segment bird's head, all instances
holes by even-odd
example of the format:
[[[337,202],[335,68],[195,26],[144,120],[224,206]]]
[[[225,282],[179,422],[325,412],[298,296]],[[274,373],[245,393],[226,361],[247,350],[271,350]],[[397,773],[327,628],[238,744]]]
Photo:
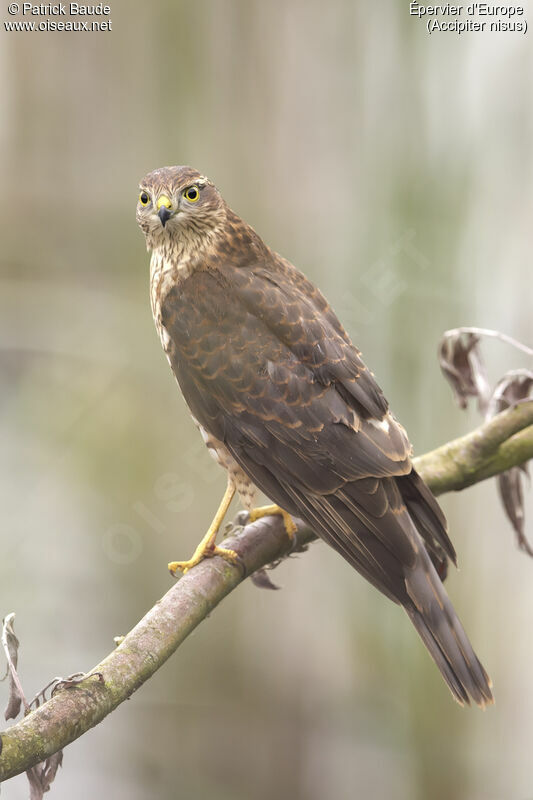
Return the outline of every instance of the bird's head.
[[[193,168],[186,166],[172,166],[157,169],[147,174],[140,183],[136,215],[137,221],[145,235],[148,249],[154,249],[170,239],[189,240],[204,236],[215,229],[225,219],[225,204],[214,184]]]

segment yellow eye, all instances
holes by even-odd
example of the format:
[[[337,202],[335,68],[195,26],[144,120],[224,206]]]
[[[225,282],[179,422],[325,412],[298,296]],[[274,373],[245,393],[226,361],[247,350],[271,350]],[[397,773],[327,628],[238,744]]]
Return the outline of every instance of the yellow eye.
[[[185,190],[184,195],[188,201],[193,203],[198,201],[200,195],[198,187],[194,185]]]
[[[142,206],[144,206],[148,205],[150,201],[150,197],[146,191],[141,191],[140,195],[139,196],[139,201]]]

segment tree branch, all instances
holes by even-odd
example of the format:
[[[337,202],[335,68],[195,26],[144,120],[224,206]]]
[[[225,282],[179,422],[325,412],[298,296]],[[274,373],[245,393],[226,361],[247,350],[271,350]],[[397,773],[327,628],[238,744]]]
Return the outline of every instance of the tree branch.
[[[414,460],[415,467],[436,495],[451,491],[461,490],[486,479],[502,473],[514,466],[518,466],[533,458],[533,401],[526,401],[499,414],[472,432],[448,443]]]
[[[245,569],[240,569],[217,558],[204,561],[179,580],[107,657],[89,672],[102,674],[103,681],[92,677],[55,693],[51,699],[0,735],[0,781],[13,777],[47,758],[99,723],[143,684],[170,656],[193,630],[247,575],[288,554],[289,544],[280,517],[269,517],[247,525],[241,533],[226,540],[223,545],[238,551]],[[414,460],[416,468],[435,494],[462,489],[525,462],[533,457],[533,400],[503,412],[472,432]],[[301,549],[315,537],[312,531],[300,521],[293,550]]]

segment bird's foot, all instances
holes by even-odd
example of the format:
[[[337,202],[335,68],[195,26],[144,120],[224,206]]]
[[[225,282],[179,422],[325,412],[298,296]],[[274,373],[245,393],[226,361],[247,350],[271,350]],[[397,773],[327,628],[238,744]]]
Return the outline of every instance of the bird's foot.
[[[266,516],[275,515],[280,515],[283,519],[284,526],[288,537],[291,542],[294,542],[294,539],[297,527],[290,514],[277,505],[273,504],[253,509],[249,512],[249,519],[251,523]]]
[[[186,561],[176,561],[168,563],[168,568],[172,575],[175,575],[176,571],[180,571],[184,574],[207,557],[220,556],[230,563],[238,565],[242,563],[237,553],[233,550],[219,547],[215,544],[217,534],[221,524],[235,492],[235,488],[229,479],[226,491],[211,525],[197,547],[192,557]]]
[[[193,567],[198,564],[206,558],[210,558],[214,556],[219,556],[233,565],[240,565],[240,559],[237,553],[233,550],[212,545],[202,543],[198,547],[191,558],[186,561],[176,561],[168,563],[168,569],[174,577],[178,570],[184,574]]]

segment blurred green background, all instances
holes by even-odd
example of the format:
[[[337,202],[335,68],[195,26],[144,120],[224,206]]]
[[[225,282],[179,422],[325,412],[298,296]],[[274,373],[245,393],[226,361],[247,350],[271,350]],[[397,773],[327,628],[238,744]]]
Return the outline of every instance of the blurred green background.
[[[114,635],[126,633],[171,584],[166,561],[189,556],[211,519],[226,481],[204,448],[174,383],[154,329],[148,299],[148,258],[134,216],[139,178],[162,164],[192,164],[214,180],[227,200],[271,245],[305,271],[326,293],[376,374],[419,454],[477,425],[476,410],[462,415],[439,373],[435,348],[444,329],[467,324],[494,327],[531,343],[531,271],[533,192],[533,56],[530,37],[513,34],[432,35],[409,13],[407,1],[221,0],[189,2],[114,0],[111,33],[0,33],[0,155],[2,161],[0,287],[1,565],[0,616],[16,611],[21,677],[30,697],[54,676],[88,669],[112,649]],[[533,797],[532,561],[518,552],[491,482],[443,499],[462,569],[449,575],[448,589],[495,686],[497,705],[484,713],[457,707],[406,617],[321,543],[272,573],[282,592],[264,592],[247,582],[224,602],[153,679],[98,727],[69,747],[51,798],[205,798],[209,800],[309,800],[363,798],[488,800]],[[523,362],[501,343],[485,346],[492,379]],[[29,796],[25,777],[2,785],[2,799],[15,800]]]

